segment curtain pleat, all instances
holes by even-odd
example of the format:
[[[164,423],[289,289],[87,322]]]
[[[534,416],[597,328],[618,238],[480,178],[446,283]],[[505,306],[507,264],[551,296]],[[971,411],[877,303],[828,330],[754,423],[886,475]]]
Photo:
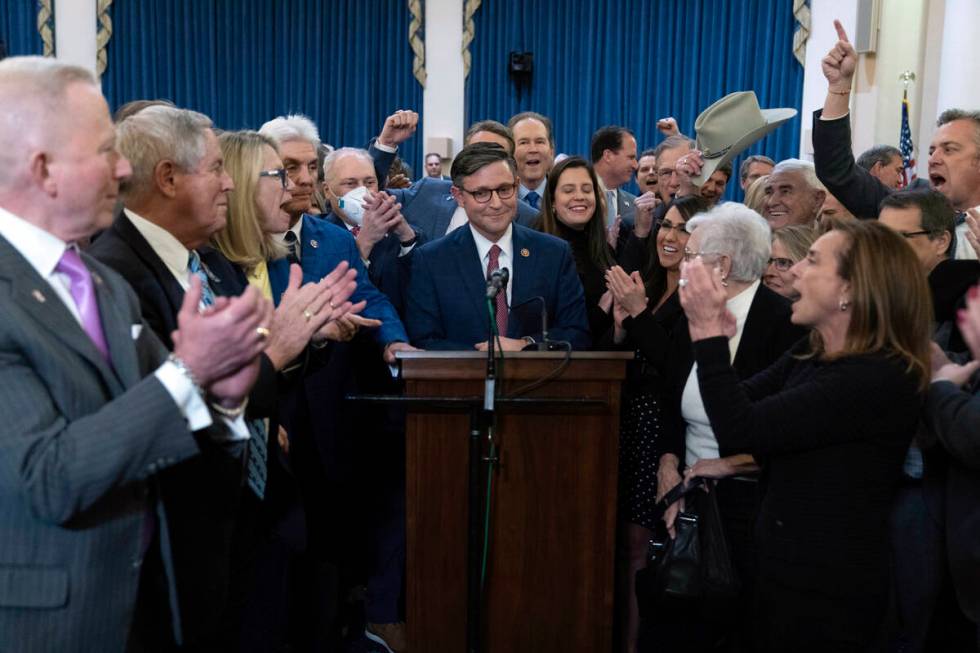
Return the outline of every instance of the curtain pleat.
[[[43,51],[43,44],[37,28],[37,21],[39,6],[37,0],[0,0],[0,38],[5,44],[7,56],[34,55],[41,55]]]
[[[222,129],[258,128],[265,120],[288,113],[305,113],[317,123],[323,140],[335,146],[362,146],[379,133],[385,117],[396,109],[422,110],[422,90],[412,75],[413,54],[407,39],[410,15],[403,0],[116,0],[111,7],[114,33],[108,47],[108,64],[102,87],[113,109],[133,99],[167,98],[180,106],[206,113]],[[421,125],[416,135],[400,147],[400,155],[421,175]]]
[[[491,118],[504,122],[518,111],[533,110],[549,116],[554,122],[557,151],[588,156],[590,136],[600,125],[623,124],[636,131],[639,148],[653,147],[663,139],[655,127],[658,118],[674,115],[682,131],[692,136],[694,121],[701,111],[728,92],[754,90],[763,108],[790,107],[801,109],[803,70],[792,54],[793,27],[792,2],[785,0],[582,0],[485,0],[474,16],[476,31],[472,46],[472,69],[466,85],[467,121]],[[763,153],[777,160],[799,155],[800,115],[737,158],[734,170],[746,154]],[[518,90],[508,74],[508,54],[512,51],[534,52],[534,73],[529,87]],[[726,198],[742,197],[734,179],[726,191]]]

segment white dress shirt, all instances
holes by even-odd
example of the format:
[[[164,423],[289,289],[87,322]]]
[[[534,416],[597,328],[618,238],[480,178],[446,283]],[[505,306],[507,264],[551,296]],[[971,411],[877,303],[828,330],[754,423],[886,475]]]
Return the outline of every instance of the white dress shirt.
[[[71,285],[69,278],[55,269],[65,250],[75,245],[66,243],[50,233],[0,208],[0,235],[14,247],[49,284],[52,290],[81,326],[82,322],[80,314],[70,291]],[[191,430],[198,430],[210,426],[212,422],[211,415],[203,399],[196,391],[190,380],[173,363],[166,361],[153,373],[170,395],[186,419]],[[137,337],[140,331],[132,330]]]
[[[489,260],[489,253],[491,248],[495,243],[501,250],[498,259],[498,269],[508,268],[509,272],[509,280],[506,287],[507,305],[511,306],[512,287],[515,279],[513,264],[513,251],[512,236],[513,228],[512,223],[498,241],[494,242],[486,238],[470,225],[471,232],[475,241],[480,260],[481,270],[485,276]]]
[[[697,377],[697,363],[695,362],[683,390],[681,407],[683,417],[686,423],[686,465],[690,466],[699,460],[719,458],[719,447],[703,404]],[[752,302],[761,282],[757,281],[740,293],[727,301],[726,306],[736,319],[736,333],[729,341],[730,360],[734,360]]]

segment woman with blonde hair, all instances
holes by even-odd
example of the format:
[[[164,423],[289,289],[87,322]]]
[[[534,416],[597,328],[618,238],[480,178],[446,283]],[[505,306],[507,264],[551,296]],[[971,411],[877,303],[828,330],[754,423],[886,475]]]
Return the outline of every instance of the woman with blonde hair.
[[[806,257],[792,268],[800,298],[792,305],[792,322],[811,328],[811,334],[769,368],[741,383],[730,361],[728,341],[735,326],[719,275],[698,258],[683,266],[680,293],[694,347],[700,396],[720,447],[752,454],[761,464],[768,483],[755,527],[758,567],[755,625],[758,651],[868,651],[880,637],[889,598],[889,558],[887,520],[908,446],[916,429],[930,374],[929,348],[932,314],[929,290],[921,264],[903,238],[875,220],[847,223],[815,240]]]
[[[791,272],[792,267],[806,256],[809,248],[819,235],[812,225],[788,225],[777,229],[772,234],[772,252],[765,272],[763,276],[763,282],[773,291],[791,300],[795,300],[800,295],[793,287],[793,276]]]
[[[768,179],[768,175],[763,175],[752,182],[746,190],[745,194],[744,203],[749,208],[762,215],[766,198],[765,193],[765,186]]]

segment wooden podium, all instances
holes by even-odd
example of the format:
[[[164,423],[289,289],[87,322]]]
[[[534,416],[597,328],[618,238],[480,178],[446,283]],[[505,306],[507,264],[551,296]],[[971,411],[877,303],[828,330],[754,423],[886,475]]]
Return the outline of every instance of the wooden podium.
[[[505,398],[517,388],[555,372],[567,356],[560,352],[523,352],[507,354],[498,370],[498,397],[494,435],[499,461],[492,476],[488,563],[480,607],[479,651],[498,653],[562,651],[598,653],[611,651],[613,636],[613,592],[620,388],[631,353],[575,352],[565,368],[552,380],[514,400]],[[404,352],[399,355],[410,410],[407,423],[407,621],[410,650],[417,652],[461,652],[467,650],[468,492],[471,424],[470,408],[482,406],[486,357],[480,352]],[[486,491],[486,475],[481,473],[482,490]]]

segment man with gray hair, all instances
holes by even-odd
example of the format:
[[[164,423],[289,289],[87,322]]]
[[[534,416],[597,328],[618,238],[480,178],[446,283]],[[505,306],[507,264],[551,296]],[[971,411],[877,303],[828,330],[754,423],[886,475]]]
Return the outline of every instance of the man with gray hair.
[[[179,308],[176,343],[170,356],[140,315],[138,301],[121,276],[82,252],[75,245],[110,222],[120,182],[131,173],[130,164],[116,147],[116,133],[97,83],[86,70],[41,57],[16,57],[0,62],[0,142],[0,313],[0,420],[4,425],[0,439],[0,517],[4,542],[0,552],[0,651],[73,651],[138,649],[180,639],[180,617],[155,588],[172,585],[168,553],[167,516],[149,493],[155,473],[192,459],[211,437],[233,449],[249,436],[237,412],[257,376],[259,354],[265,347],[272,307],[253,290],[200,312],[201,283],[195,280]]]
[[[744,193],[757,178],[769,174],[775,165],[775,161],[768,156],[760,155],[750,155],[743,160],[739,168],[739,172],[740,186]]]
[[[774,230],[787,225],[799,225],[810,224],[817,220],[826,195],[826,190],[817,178],[812,163],[796,159],[786,159],[778,163],[770,173],[765,183],[763,212],[764,216]]]
[[[901,151],[896,147],[888,145],[874,145],[857,157],[856,162],[858,166],[868,171],[870,175],[876,178],[886,187],[897,190],[902,188],[904,181],[904,165]]]
[[[224,296],[237,296],[245,290],[231,264],[208,244],[211,237],[225,226],[232,180],[223,167],[222,153],[209,118],[199,113],[168,106],[149,106],[119,123],[118,148],[132,163],[133,172],[122,188],[124,210],[90,248],[90,254],[124,276],[139,296],[143,316],[166,347],[175,347],[170,335],[177,325],[177,310],[195,277],[200,279],[204,295],[200,307],[205,308]],[[269,325],[268,347],[261,359],[261,371],[245,412],[251,437],[246,453],[236,456],[221,455],[219,451],[161,474],[162,497],[171,517],[170,528],[181,616],[187,645],[203,649],[217,649],[236,636],[233,602],[241,602],[244,589],[232,590],[236,581],[230,570],[239,567],[232,553],[250,543],[249,529],[265,496],[269,462],[275,463],[277,456],[267,456],[268,434],[263,420],[275,414],[277,373],[301,353],[317,327],[323,325],[331,313],[319,310],[315,320],[302,320],[302,313],[325,288],[311,284],[295,292],[303,303],[281,302]],[[274,473],[272,478],[289,478]]]

